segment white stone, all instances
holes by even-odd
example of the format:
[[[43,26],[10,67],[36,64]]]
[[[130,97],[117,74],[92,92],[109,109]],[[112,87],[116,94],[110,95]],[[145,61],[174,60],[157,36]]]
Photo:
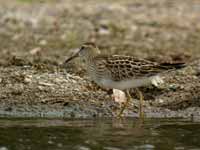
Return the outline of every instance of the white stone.
[[[113,89],[113,97],[114,101],[121,104],[121,103],[125,103],[126,101],[126,96],[124,92],[120,90],[116,89]]]
[[[8,148],[6,147],[0,147],[0,150],[8,150]]]

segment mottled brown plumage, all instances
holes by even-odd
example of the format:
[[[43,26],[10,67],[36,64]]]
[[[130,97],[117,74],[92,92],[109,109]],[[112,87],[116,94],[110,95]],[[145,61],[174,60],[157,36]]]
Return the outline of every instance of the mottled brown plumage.
[[[160,78],[159,75],[168,70],[180,68],[184,67],[184,63],[163,63],[153,62],[148,60],[136,58],[132,56],[114,55],[108,56],[110,55],[100,55],[100,52],[97,46],[93,43],[84,43],[78,52],[68,59],[67,58],[66,63],[75,57],[80,56],[86,63],[87,70],[92,80],[102,87],[109,88],[117,89],[126,91],[128,97],[127,104],[130,99],[130,95],[128,91],[131,88],[135,88],[152,84],[157,85],[163,82]],[[141,117],[143,113],[142,108],[142,102],[143,100],[141,92],[137,90],[140,96],[140,113]],[[126,103],[120,114],[121,115],[126,106]]]
[[[139,59],[132,56],[115,55],[109,56],[100,55],[95,57],[94,56],[93,60],[95,64],[98,68],[98,70],[103,70],[103,71],[107,70],[111,74],[112,80],[116,81],[125,80],[133,78],[137,78],[135,79],[153,76],[157,74],[159,74],[167,70],[173,69],[184,66],[184,63],[177,63],[173,64],[167,63],[159,63],[146,60],[142,59]]]

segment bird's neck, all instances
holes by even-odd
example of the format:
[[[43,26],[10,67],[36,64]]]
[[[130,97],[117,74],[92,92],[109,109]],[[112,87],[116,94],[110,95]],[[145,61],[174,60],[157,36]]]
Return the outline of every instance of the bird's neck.
[[[98,54],[95,50],[90,50],[92,51],[87,51],[87,52],[84,57],[85,62],[89,65],[92,64],[95,58]]]
[[[93,61],[96,55],[91,54],[84,57],[85,64],[86,63],[88,65],[94,64],[93,63]]]

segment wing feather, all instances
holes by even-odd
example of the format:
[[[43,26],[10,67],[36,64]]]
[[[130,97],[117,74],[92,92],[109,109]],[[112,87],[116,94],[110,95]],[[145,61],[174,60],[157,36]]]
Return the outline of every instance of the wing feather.
[[[104,67],[102,68],[106,68],[107,71],[109,71],[111,76],[114,81],[127,80],[125,79],[136,78],[136,79],[140,78],[153,76],[162,72],[166,70],[172,69],[172,64],[171,67],[166,65],[160,64],[156,62],[153,62],[148,60],[136,58],[132,56],[114,55],[111,56],[99,56],[94,59],[96,60],[94,61],[99,62],[100,59],[101,65],[99,65]]]

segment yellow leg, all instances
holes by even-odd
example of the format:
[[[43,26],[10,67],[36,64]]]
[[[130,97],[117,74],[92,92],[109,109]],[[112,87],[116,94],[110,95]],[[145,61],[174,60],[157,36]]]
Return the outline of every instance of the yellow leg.
[[[144,116],[143,103],[143,98],[144,100],[142,92],[137,88],[136,87],[136,91],[139,97],[140,101],[139,110],[139,114],[140,118],[142,118],[143,120]]]
[[[122,117],[121,116],[123,113],[125,109],[128,105],[129,101],[131,100],[131,96],[129,92],[129,90],[127,90],[125,91],[127,98],[127,99],[125,103],[120,111],[120,114],[119,112],[118,117]]]

